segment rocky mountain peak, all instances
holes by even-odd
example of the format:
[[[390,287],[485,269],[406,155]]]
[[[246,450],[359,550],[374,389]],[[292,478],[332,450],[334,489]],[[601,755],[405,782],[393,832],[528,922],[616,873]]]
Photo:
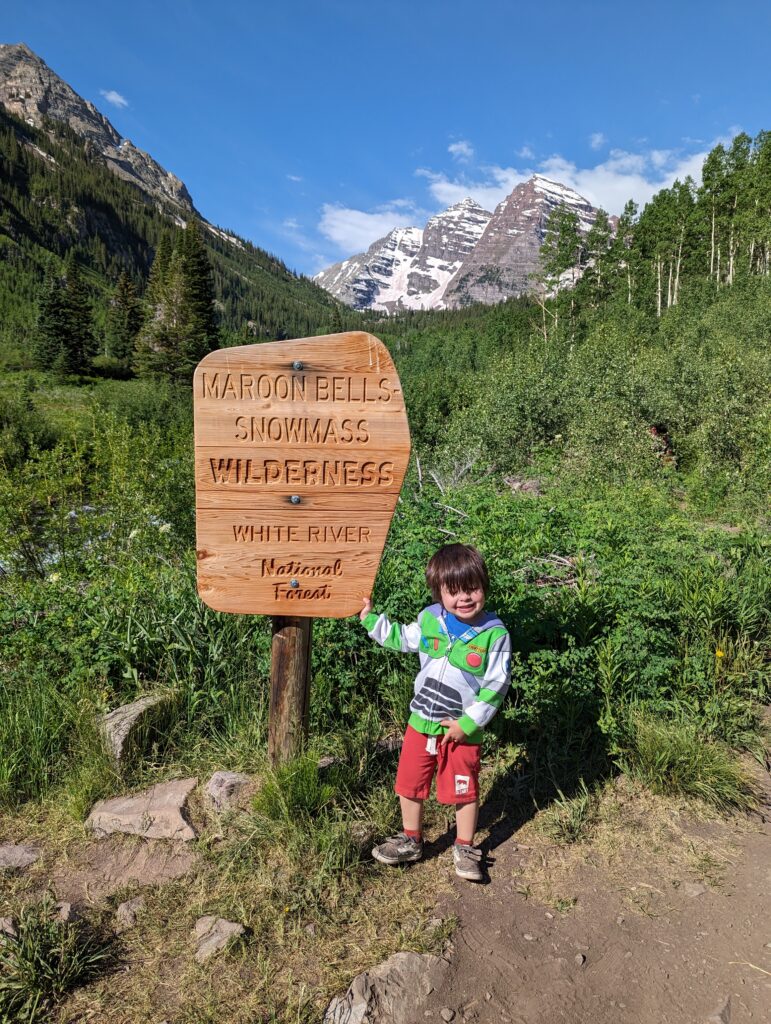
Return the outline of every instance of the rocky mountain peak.
[[[594,222],[597,212],[586,199],[570,187],[540,175],[533,175],[530,179],[517,185],[498,205],[473,251],[455,274],[445,290],[443,302],[447,308],[462,306],[473,302],[494,303],[532,291],[540,267],[540,249],[543,243],[551,214],[558,206],[567,206],[576,212],[580,231],[586,234]]]
[[[397,229],[409,233],[409,242],[395,231],[374,243],[367,252],[338,263],[316,276],[315,280],[342,301],[359,309],[371,308],[387,312],[424,308],[452,308],[474,302],[494,303],[531,291],[540,267],[540,250],[553,209],[565,205],[576,211],[581,233],[587,233],[598,213],[576,190],[537,173],[517,186],[500,202],[492,214],[469,196],[430,218],[422,232],[418,228]]]
[[[170,203],[183,214],[194,212],[192,199],[184,183],[118,133],[106,117],[90,102],[82,98],[24,43],[14,44],[0,44],[0,101],[7,110],[32,125],[40,127],[46,118],[64,122],[77,134],[89,142],[95,152],[101,155],[108,167],[118,176],[133,183],[161,203]]]
[[[317,275],[315,280],[342,301],[359,309],[369,308],[390,312],[405,309],[433,308],[440,305],[445,287],[476,244],[492,215],[471,198],[467,198],[432,217],[422,230],[416,227],[396,229],[374,243],[368,251],[336,264]]]

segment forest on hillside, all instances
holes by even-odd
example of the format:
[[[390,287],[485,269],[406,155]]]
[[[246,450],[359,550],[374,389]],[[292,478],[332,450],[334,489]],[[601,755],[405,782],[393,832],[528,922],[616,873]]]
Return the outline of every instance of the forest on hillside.
[[[60,122],[51,121],[38,130],[0,108],[0,367],[30,368],[37,337],[40,305],[52,276],[66,280],[77,263],[86,299],[90,337],[89,364],[81,369],[116,373],[122,368],[110,355],[110,312],[129,286],[137,297],[143,298],[153,260],[160,246],[175,247],[184,227],[176,211],[165,210],[135,186],[116,177],[89,148],[89,144]],[[200,236],[209,264],[216,305],[217,334],[211,343],[226,344],[238,335],[243,341],[307,335],[326,328],[339,313],[331,297],[307,278],[297,277],[279,260],[237,236],[201,225]]]
[[[769,698],[771,571],[768,502],[771,480],[771,134],[741,136],[708,156],[701,185],[678,181],[639,211],[629,204],[614,233],[602,216],[585,239],[569,216],[556,213],[546,234],[542,292],[498,305],[366,321],[320,302],[305,322],[292,304],[285,332],[299,335],[364,324],[390,346],[404,387],[414,448],[373,595],[376,607],[407,621],[427,602],[422,569],[437,546],[451,539],[478,545],[491,568],[490,602],[510,629],[515,649],[512,691],[484,740],[484,764],[511,807],[558,805],[568,815],[620,772],[652,790],[695,800],[720,811],[751,808],[758,797],[746,764],[767,754],[760,711]],[[10,814],[57,814],[78,823],[96,798],[161,779],[225,767],[257,773],[265,782],[247,821],[210,853],[239,878],[238,899],[262,949],[271,950],[281,920],[281,955],[301,955],[309,914],[322,934],[342,927],[378,882],[367,855],[372,839],[395,825],[390,766],[375,756],[375,741],[402,729],[414,672],[409,661],[374,647],[356,620],[318,620],[314,626],[309,752],[278,777],[265,764],[270,625],[265,618],[218,614],[196,598],[191,396],[183,376],[200,350],[180,352],[181,338],[163,334],[179,371],[138,359],[142,338],[163,326],[163,315],[138,316],[131,380],[33,367],[41,328],[47,253],[67,249],[64,201],[23,204],[17,187],[10,214],[3,205],[0,293],[4,311],[0,391],[0,804]],[[121,228],[137,240],[120,256],[105,256],[104,278],[93,277],[99,230],[83,235],[76,270],[56,267],[47,286],[68,289],[67,273],[85,277],[89,300],[108,324],[107,279],[125,276],[137,299],[157,311],[197,279],[188,269],[202,255],[193,233],[171,238],[149,284],[150,247],[161,247],[162,223],[140,206]],[[117,778],[95,738],[99,714],[160,687],[172,694],[174,712],[146,758]],[[313,1020],[326,990],[321,982],[302,1018],[289,999],[293,984],[270,959],[260,982],[237,982],[245,1008],[270,1020]],[[3,160],[16,144],[12,182],[37,172],[44,195],[54,181],[5,124]],[[196,314],[202,347],[222,339],[223,312],[207,298]],[[234,300],[226,325],[232,341],[256,310]],[[91,171],[117,211],[126,197],[121,184]],[[206,240],[214,296],[224,259]],[[321,753],[338,758],[330,775],[317,768]],[[263,322],[278,325],[286,306],[277,303]],[[163,351],[156,337],[144,356]]]

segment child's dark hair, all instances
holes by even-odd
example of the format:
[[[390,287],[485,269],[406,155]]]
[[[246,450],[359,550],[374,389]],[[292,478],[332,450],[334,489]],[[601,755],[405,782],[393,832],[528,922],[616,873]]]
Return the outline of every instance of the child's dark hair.
[[[430,559],[426,568],[426,581],[435,601],[441,600],[441,591],[442,585],[453,595],[461,590],[471,591],[480,587],[486,595],[489,588],[489,579],[486,565],[479,551],[471,545],[457,544],[444,545]]]

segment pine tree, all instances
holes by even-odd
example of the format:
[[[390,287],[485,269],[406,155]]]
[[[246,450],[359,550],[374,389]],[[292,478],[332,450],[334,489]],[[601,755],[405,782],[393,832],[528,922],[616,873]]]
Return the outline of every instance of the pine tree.
[[[141,307],[133,283],[124,271],[118,281],[108,308],[105,337],[107,354],[128,368],[133,354],[136,338],[142,324],[142,316]]]
[[[173,244],[169,232],[164,232],[156,249],[148,280],[145,298],[150,303],[157,303],[161,295],[170,263],[173,250]]]
[[[191,339],[191,349],[200,346],[200,358],[215,347],[217,339],[217,326],[214,307],[215,297],[210,263],[200,233],[197,220],[191,219],[188,223],[182,237],[180,249],[185,298],[196,339]]]
[[[146,377],[160,376],[179,383],[190,383],[195,365],[217,345],[217,330],[214,311],[214,296],[210,268],[197,225],[191,221],[172,252],[168,265],[162,272],[151,271],[153,291],[146,321],[137,338],[134,364],[137,374]]]
[[[41,369],[48,369],[60,374],[75,374],[84,372],[93,353],[94,340],[91,304],[77,262],[70,252],[65,261],[62,277],[52,265],[48,269],[39,308],[32,358],[35,366]]]
[[[67,331],[67,308],[61,275],[52,263],[48,265],[46,272],[41,297],[39,301],[37,321],[31,355],[33,364],[37,369],[49,370],[62,361],[62,353],[65,346],[65,339]]]
[[[92,307],[79,265],[71,250],[65,260],[64,272],[65,276],[65,298],[67,313],[67,336],[65,340],[66,364],[66,373],[80,373],[85,371],[95,350]]]

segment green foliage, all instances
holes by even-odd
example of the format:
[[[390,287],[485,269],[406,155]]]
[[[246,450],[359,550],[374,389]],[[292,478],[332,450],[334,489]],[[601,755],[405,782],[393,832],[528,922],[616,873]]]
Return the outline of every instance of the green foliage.
[[[577,792],[572,797],[568,797],[559,789],[556,797],[547,809],[538,817],[538,825],[540,830],[559,844],[571,844],[587,839],[595,820],[597,812],[597,794],[588,789],[583,778],[579,779]]]
[[[90,341],[83,350],[90,357],[97,353],[118,359],[118,368],[125,367],[123,348],[134,324],[118,326],[113,315],[115,289],[123,276],[141,296],[155,253],[178,235],[178,208],[161,209],[147,194],[113,174],[83,140],[62,124],[54,121],[37,130],[0,108],[0,365],[18,369],[36,365],[51,368],[60,351],[61,323],[65,313],[44,280],[52,258],[57,270],[68,254],[80,266],[92,315],[93,349]],[[306,336],[326,331],[336,305],[332,297],[308,279],[294,275],[281,261],[234,235],[224,237],[204,227],[200,239],[212,269],[212,282],[219,318],[228,342]],[[58,367],[63,373],[72,372],[67,350]],[[52,302],[50,310],[38,321],[38,309]],[[350,324],[360,322],[356,315],[346,311],[345,318]],[[77,351],[73,364],[78,373],[83,364]],[[147,297],[153,303],[152,282]]]
[[[59,1000],[75,988],[103,974],[114,960],[114,953],[108,940],[82,922],[65,923],[57,918],[53,898],[47,895],[40,902],[26,906],[20,913],[17,926],[17,938],[0,938],[0,1012],[4,1021],[34,1022],[46,1020]]]
[[[330,807],[340,795],[337,787],[318,766],[318,759],[310,756],[302,756],[274,770],[263,784],[254,801],[254,807],[257,813],[276,821],[292,822],[301,819],[313,819]]]
[[[654,792],[698,798],[722,811],[734,809],[749,810],[757,805],[757,794],[747,774],[725,746],[716,742],[705,743],[695,727],[684,723],[648,718],[640,711],[633,715],[628,725],[629,733],[628,744],[620,758],[620,766],[633,777],[639,779]]]
[[[159,378],[175,384],[190,383],[195,366],[209,352],[217,347],[218,335],[214,312],[214,294],[211,277],[211,270],[197,223],[191,219],[167,260],[166,252],[161,253],[162,266],[153,274],[152,294],[145,323],[137,337],[134,367],[140,377]]]

